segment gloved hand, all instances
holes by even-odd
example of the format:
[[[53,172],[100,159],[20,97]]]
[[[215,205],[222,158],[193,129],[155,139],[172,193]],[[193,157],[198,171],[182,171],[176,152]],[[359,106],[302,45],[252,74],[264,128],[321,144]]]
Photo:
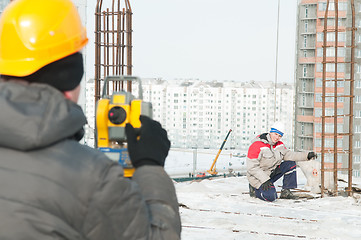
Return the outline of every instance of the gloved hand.
[[[140,116],[141,126],[138,140],[135,130],[131,124],[126,124],[125,131],[127,136],[128,148],[129,155],[132,163],[135,168],[145,165],[155,165],[164,166],[165,158],[167,157],[170,146],[170,142],[168,139],[166,130],[162,128],[161,124],[158,122],[153,120],[148,117],[142,115]]]
[[[265,191],[272,189],[270,188],[275,188],[273,184],[270,179],[268,180],[261,185],[262,190]]]
[[[314,152],[309,152],[307,156],[307,159],[310,160],[314,159],[315,158],[316,159],[317,158],[317,154]]]

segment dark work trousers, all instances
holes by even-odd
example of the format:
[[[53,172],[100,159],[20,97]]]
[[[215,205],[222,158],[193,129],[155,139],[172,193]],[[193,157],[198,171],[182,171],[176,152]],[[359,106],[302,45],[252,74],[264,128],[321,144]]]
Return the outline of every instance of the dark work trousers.
[[[278,165],[275,170],[271,173],[270,178],[272,182],[273,183],[283,176],[283,184],[282,188],[285,189],[289,189],[296,188],[297,186],[296,164],[294,161],[285,161]],[[274,186],[273,186],[268,190],[264,191],[261,187],[259,189],[255,189],[256,197],[262,200],[269,201],[273,201],[277,198],[277,194],[276,190]]]

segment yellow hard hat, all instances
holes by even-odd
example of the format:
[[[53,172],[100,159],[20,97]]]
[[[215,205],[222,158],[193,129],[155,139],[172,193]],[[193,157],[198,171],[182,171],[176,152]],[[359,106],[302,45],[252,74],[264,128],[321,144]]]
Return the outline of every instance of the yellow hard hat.
[[[20,77],[30,75],[46,65],[70,55],[79,51],[87,44],[88,40],[85,27],[82,25],[81,20],[76,8],[71,0],[17,0],[11,2],[5,9],[1,15],[0,20],[0,74]]]

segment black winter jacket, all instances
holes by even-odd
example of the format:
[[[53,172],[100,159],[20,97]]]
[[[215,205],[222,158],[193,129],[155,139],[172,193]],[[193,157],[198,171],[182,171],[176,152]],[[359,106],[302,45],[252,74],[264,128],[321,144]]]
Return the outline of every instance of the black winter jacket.
[[[161,166],[144,166],[137,169],[132,180],[123,177],[123,168],[95,149],[80,144],[72,138],[87,122],[80,107],[74,103],[65,99],[61,92],[45,84],[29,84],[18,81],[0,82],[0,239],[28,239],[107,239],[179,239],[181,226],[174,185]]]

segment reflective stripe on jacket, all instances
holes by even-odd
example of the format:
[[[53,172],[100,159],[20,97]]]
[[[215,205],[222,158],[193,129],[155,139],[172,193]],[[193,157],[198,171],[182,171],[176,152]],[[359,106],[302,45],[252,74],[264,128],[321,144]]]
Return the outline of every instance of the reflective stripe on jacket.
[[[253,141],[251,145],[248,150],[247,159],[247,177],[250,184],[254,187],[258,189],[263,183],[270,179],[270,175],[273,170],[284,161],[306,161],[308,152],[293,152],[286,148],[283,142],[279,141],[274,144],[271,140],[269,133],[265,133],[256,137]]]

